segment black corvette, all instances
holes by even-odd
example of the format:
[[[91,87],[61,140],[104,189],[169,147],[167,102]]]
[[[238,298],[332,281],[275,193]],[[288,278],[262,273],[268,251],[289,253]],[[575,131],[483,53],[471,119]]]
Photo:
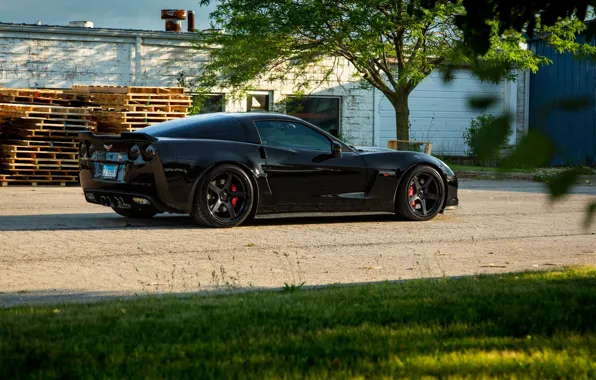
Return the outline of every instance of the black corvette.
[[[449,167],[438,159],[426,154],[378,148],[349,146],[322,130],[298,118],[280,114],[256,113],[219,113],[189,117],[157,124],[134,132],[126,132],[119,135],[96,135],[90,132],[80,132],[80,181],[88,202],[110,207],[118,214],[133,218],[149,218],[164,212],[189,214],[200,224],[212,227],[234,227],[258,215],[283,213],[342,212],[391,212],[408,220],[419,221],[430,220],[449,207],[458,205],[457,178]]]

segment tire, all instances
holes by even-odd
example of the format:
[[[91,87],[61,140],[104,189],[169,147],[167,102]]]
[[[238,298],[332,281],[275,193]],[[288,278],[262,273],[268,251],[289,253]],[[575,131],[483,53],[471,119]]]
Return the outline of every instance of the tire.
[[[116,213],[120,215],[128,218],[137,219],[149,219],[153,217],[157,214],[157,211],[149,209],[149,210],[128,209],[124,209],[112,208]]]
[[[432,219],[442,210],[445,199],[445,184],[442,177],[436,169],[426,165],[422,165],[416,167],[405,175],[398,187],[395,203],[395,211],[398,216],[410,221],[427,221]]]
[[[218,166],[212,169],[202,178],[197,187],[191,215],[198,224],[209,227],[218,228],[226,228],[235,227],[246,221],[252,214],[254,203],[254,187],[247,173],[235,165],[226,164]]]

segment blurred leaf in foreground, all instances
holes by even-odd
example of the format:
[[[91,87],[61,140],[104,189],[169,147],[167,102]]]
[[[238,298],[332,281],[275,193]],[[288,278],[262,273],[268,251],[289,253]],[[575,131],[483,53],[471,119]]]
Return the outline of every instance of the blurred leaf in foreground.
[[[571,111],[578,111],[590,106],[594,103],[591,98],[586,96],[575,96],[559,99],[556,101],[543,107],[540,112],[540,119],[546,119],[548,115],[552,112],[557,110],[570,112]]]
[[[504,172],[514,169],[520,166],[534,168],[538,168],[549,164],[555,152],[555,148],[554,144],[550,138],[541,132],[536,130],[531,130],[528,134],[524,136],[514,150],[500,166],[500,170]]]
[[[510,132],[510,116],[507,114],[497,117],[484,128],[480,129],[475,137],[471,142],[472,147],[476,153],[479,159],[484,160],[490,159],[494,157],[498,149],[500,149],[500,142],[506,138]]]
[[[589,205],[586,215],[584,223],[584,227],[587,228],[590,226],[593,221],[594,217],[594,215],[596,212],[596,202],[593,202],[593,203]]]
[[[472,108],[477,109],[486,109],[494,105],[498,100],[499,99],[495,96],[485,96],[481,97],[472,97],[469,99],[469,103]]]
[[[577,184],[580,171],[578,168],[571,168],[556,175],[548,182],[548,186],[551,193],[551,200],[554,201],[569,193],[572,187]]]

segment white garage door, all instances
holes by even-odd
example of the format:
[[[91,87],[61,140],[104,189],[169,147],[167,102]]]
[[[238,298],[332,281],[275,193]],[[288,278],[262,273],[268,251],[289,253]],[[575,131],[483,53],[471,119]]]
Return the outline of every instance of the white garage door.
[[[433,153],[440,153],[448,155],[465,155],[467,147],[462,138],[462,133],[470,124],[471,120],[482,113],[470,107],[468,99],[472,96],[495,95],[499,100],[488,112],[498,115],[503,114],[505,101],[505,84],[496,85],[489,82],[484,82],[472,77],[471,72],[467,70],[460,70],[455,73],[455,79],[445,84],[439,72],[434,72],[411,93],[409,98],[410,116],[410,140],[429,141],[433,143]],[[376,145],[387,147],[388,140],[396,139],[395,112],[393,107],[383,94],[378,91],[377,102],[377,131]]]

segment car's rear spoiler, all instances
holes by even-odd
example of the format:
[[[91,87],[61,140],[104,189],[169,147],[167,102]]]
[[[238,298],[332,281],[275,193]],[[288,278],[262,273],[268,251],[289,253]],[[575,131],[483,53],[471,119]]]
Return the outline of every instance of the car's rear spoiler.
[[[101,134],[99,135],[89,131],[82,131],[78,133],[80,140],[111,140],[109,141],[118,140],[126,140],[147,141],[152,142],[157,141],[157,138],[144,133],[136,132],[124,132],[119,135],[105,135]]]

